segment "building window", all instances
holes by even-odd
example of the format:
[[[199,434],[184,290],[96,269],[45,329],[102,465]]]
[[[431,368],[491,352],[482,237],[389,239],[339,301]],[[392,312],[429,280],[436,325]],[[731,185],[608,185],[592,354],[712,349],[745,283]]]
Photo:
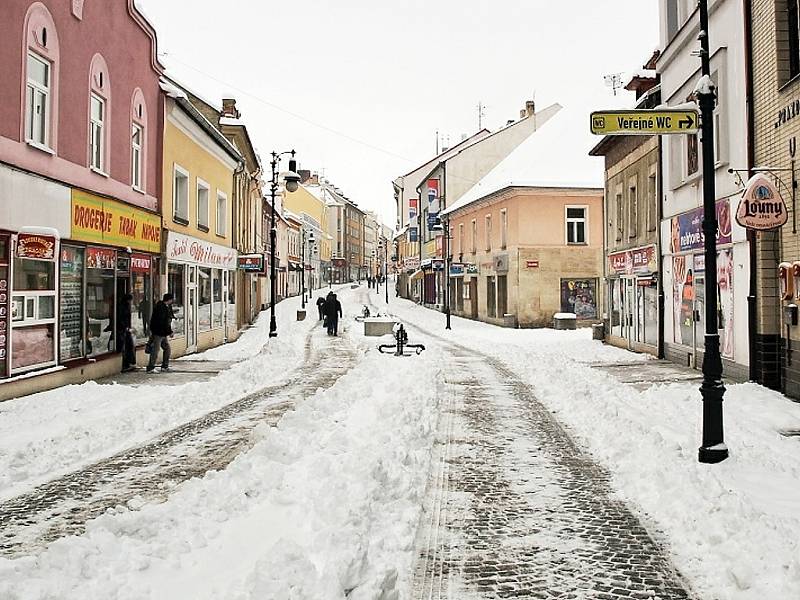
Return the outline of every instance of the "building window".
[[[471,222],[472,228],[471,253],[475,254],[477,250],[477,222],[474,218]]]
[[[137,189],[142,189],[142,155],[143,133],[143,128],[135,123],[132,127],[131,142],[131,176],[132,186]]]
[[[679,18],[679,13],[678,0],[667,0],[666,5],[666,15],[667,35],[667,39],[670,40],[675,37],[680,27]]]
[[[50,126],[49,122],[50,116],[50,63],[38,57],[34,53],[29,53],[27,63],[27,97],[26,120],[26,141],[47,147],[49,143],[48,134]]]
[[[647,200],[647,231],[650,232],[655,231],[657,226],[657,208],[659,200],[657,196],[657,178],[656,173],[652,172],[648,177]]]
[[[90,105],[90,167],[99,171],[104,171],[104,158],[105,146],[104,142],[105,126],[105,101],[95,94],[91,94]]]
[[[486,250],[489,251],[492,249],[492,220],[491,215],[485,215],[485,230],[486,246]]]
[[[788,74],[787,81],[795,77],[800,74],[800,18],[798,12],[798,0],[785,0],[786,4],[786,22],[787,26],[785,43],[781,45],[780,32],[778,32],[779,42],[777,47],[785,46],[784,54],[788,61]]]
[[[462,254],[464,253],[464,224],[462,223],[460,224],[459,225],[459,253]]]
[[[566,206],[566,232],[567,244],[587,244],[586,228],[587,212],[587,207]]]
[[[188,224],[189,192],[189,172],[175,164],[174,168],[173,187],[173,220],[182,224]]]
[[[615,237],[616,241],[621,241],[624,234],[624,223],[623,200],[623,196],[620,190],[615,196],[615,221],[616,235]]]
[[[634,178],[629,186],[628,223],[629,221],[628,232],[628,238],[635,238],[638,233],[638,206],[637,183]]]
[[[199,229],[207,232],[209,229],[209,192],[210,188],[208,184],[202,180],[198,178],[197,183],[197,224]]]
[[[501,225],[501,249],[507,249],[508,222],[507,209],[503,209],[500,211]]]
[[[686,136],[687,146],[686,176],[688,177],[698,172],[699,168],[699,135],[697,134]]]

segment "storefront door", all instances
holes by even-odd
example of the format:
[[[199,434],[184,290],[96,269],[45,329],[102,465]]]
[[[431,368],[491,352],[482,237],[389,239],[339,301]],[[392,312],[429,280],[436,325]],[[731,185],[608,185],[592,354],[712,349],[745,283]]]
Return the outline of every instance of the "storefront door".
[[[193,352],[197,350],[198,314],[198,299],[197,266],[189,265],[188,270],[186,293],[186,308],[185,312],[186,318],[185,324],[186,330],[187,348],[187,352]]]
[[[624,297],[624,336],[627,341],[628,348],[632,348],[634,340],[636,339],[636,323],[635,312],[636,306],[635,301],[636,297],[635,280],[627,277],[624,281],[625,290]]]

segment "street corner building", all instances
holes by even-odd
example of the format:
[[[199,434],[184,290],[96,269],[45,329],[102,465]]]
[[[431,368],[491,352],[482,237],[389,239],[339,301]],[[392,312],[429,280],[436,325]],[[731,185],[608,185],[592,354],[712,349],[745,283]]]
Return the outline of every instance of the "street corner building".
[[[449,274],[450,308],[455,315],[510,327],[551,327],[555,313],[575,313],[579,324],[588,325],[600,321],[604,294],[601,280],[603,269],[603,190],[598,188],[509,185],[483,197],[458,203],[449,209],[448,216],[451,239]]]
[[[123,294],[133,295],[132,329],[141,349],[146,338],[162,243],[161,217],[158,211],[160,194],[161,68],[157,58],[155,32],[131,1],[104,4],[104,10],[84,10],[81,2],[6,0],[0,22],[0,79],[5,83],[0,88],[0,399],[118,372],[116,305]]]

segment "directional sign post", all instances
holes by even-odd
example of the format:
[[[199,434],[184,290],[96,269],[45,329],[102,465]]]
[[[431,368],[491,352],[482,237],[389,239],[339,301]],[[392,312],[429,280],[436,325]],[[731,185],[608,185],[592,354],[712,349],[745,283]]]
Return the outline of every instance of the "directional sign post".
[[[698,110],[687,110],[667,109],[665,110],[634,110],[612,111],[599,111],[591,113],[591,132],[596,135],[647,135],[670,134],[694,134],[699,131],[700,123]]]

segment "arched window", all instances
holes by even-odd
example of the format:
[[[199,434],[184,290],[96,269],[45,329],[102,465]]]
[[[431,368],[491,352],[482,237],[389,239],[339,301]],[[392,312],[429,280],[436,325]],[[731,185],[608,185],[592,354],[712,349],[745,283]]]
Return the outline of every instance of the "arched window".
[[[146,160],[148,148],[146,143],[147,125],[147,111],[144,96],[140,88],[136,88],[133,93],[131,107],[131,168],[130,172],[131,180],[131,186],[138,191],[144,192],[146,188]]]
[[[55,151],[57,146],[59,61],[59,39],[52,16],[46,7],[40,2],[34,2],[29,8],[24,21],[23,71],[21,96],[22,100],[21,139],[33,146],[46,151]]]
[[[104,58],[99,54],[95,54],[91,62],[90,75],[88,151],[89,159],[88,164],[91,169],[105,175],[109,170],[109,160],[110,152],[109,143],[111,88],[107,64]]]

